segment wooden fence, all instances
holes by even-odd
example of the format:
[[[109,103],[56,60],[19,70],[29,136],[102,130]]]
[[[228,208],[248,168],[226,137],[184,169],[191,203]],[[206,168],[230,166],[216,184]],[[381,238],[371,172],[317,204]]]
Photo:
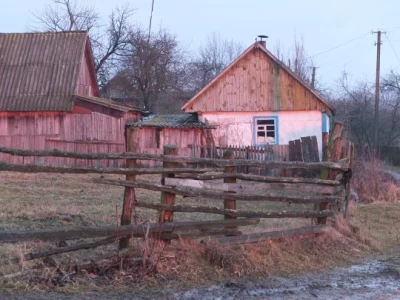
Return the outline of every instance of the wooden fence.
[[[126,180],[116,180],[100,178],[94,179],[95,183],[121,186],[125,187],[120,227],[75,228],[39,231],[0,231],[0,242],[13,242],[37,239],[42,240],[65,240],[69,239],[107,237],[94,242],[79,244],[68,247],[52,249],[47,251],[25,254],[27,260],[59,253],[97,247],[118,240],[120,248],[128,247],[131,236],[142,237],[147,233],[159,239],[168,241],[181,237],[197,238],[208,235],[210,241],[223,244],[233,244],[251,242],[320,233],[330,229],[326,219],[345,209],[350,190],[349,183],[353,147],[349,143],[344,150],[342,136],[343,124],[335,124],[330,140],[327,146],[323,162],[265,161],[250,159],[234,159],[234,151],[226,151],[222,159],[185,157],[177,155],[177,147],[173,145],[164,146],[164,155],[136,153],[135,143],[128,143],[128,150],[133,152],[119,153],[83,153],[52,151],[42,151],[0,148],[0,153],[6,153],[11,155],[44,157],[48,156],[95,160],[126,159],[128,168],[65,167],[0,163],[0,171],[37,172],[126,174]],[[237,227],[259,224],[261,218],[314,218],[318,224],[300,228],[277,231],[264,231],[256,233],[244,234]],[[235,172],[238,166],[265,168],[298,169],[320,170],[321,178],[263,176]],[[252,210],[239,210],[236,206],[236,201],[268,201],[307,205],[307,209],[272,211]],[[131,225],[132,211],[134,206],[153,209],[159,211],[159,222],[146,225]],[[186,222],[174,222],[174,212],[198,212],[225,216],[225,220]],[[204,205],[175,204],[175,195],[187,197],[197,197],[200,203],[203,197],[221,200],[224,204],[223,208]],[[137,188],[161,192],[161,201],[145,202],[136,199],[135,192]],[[137,160],[150,160],[164,163],[162,168],[137,168]],[[136,176],[144,174],[161,174],[161,183],[156,183],[140,180]],[[204,168],[190,167],[201,164]],[[128,131],[128,141],[132,141]]]

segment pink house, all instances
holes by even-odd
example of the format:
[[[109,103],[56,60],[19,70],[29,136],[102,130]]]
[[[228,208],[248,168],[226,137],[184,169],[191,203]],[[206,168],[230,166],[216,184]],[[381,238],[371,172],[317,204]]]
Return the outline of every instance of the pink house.
[[[219,146],[235,145],[241,146],[286,145],[291,140],[306,136],[317,136],[320,153],[322,150],[322,133],[329,131],[330,118],[334,113],[334,108],[320,95],[302,80],[265,48],[265,42],[260,41],[253,44],[248,48],[222,72],[183,106],[183,110],[188,113],[197,113],[200,121],[207,121],[209,125],[217,127],[213,132],[215,144]]]

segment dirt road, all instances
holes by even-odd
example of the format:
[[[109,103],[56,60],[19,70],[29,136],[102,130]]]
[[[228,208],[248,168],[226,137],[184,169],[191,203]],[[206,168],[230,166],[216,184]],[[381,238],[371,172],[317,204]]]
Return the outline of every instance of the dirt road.
[[[259,282],[249,282],[242,284],[241,283],[229,282],[219,286],[214,286],[202,289],[196,289],[171,295],[169,299],[315,299],[400,299],[400,256],[381,261],[377,260],[369,261],[363,264],[344,269],[340,269],[326,274],[309,274],[294,278],[275,278]]]
[[[95,292],[80,294],[57,294],[53,293],[39,294],[22,294],[16,295],[0,294],[0,299],[29,299],[33,300],[40,299],[127,299],[186,299],[190,300],[205,299],[310,299],[386,299],[400,299],[400,253],[387,258],[371,260],[364,263],[326,273],[316,274],[309,274],[291,278],[275,277],[256,282],[248,282],[230,281],[215,285],[183,291],[164,290],[151,293],[138,293],[133,291]]]

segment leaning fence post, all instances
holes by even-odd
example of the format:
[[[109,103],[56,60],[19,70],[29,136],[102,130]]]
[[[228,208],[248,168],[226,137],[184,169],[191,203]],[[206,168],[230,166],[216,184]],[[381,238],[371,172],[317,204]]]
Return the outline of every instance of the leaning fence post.
[[[344,124],[337,121],[334,125],[327,147],[326,147],[323,159],[324,162],[335,162],[339,161],[343,143],[342,134],[344,128]],[[328,179],[335,180],[336,174],[338,172],[327,169],[322,169],[321,174],[321,179]],[[329,204],[326,202],[320,202],[320,210],[325,210],[329,208]],[[317,224],[326,224],[327,217],[321,217],[317,219]]]
[[[161,202],[162,204],[173,205],[175,204],[175,194],[167,192],[161,192]],[[167,210],[161,210],[159,218],[159,222],[163,223],[166,222],[172,222],[173,220],[173,211]],[[166,155],[178,155],[178,147],[175,145],[165,145],[163,150],[163,154]],[[163,168],[176,168],[178,164],[175,162],[163,162]],[[167,173],[169,174],[164,174],[162,175],[161,184],[165,185],[165,177],[172,177],[176,176],[172,173]]]
[[[348,211],[349,207],[349,203],[351,195],[351,178],[352,174],[351,173],[354,166],[354,144],[349,141],[348,150],[347,148],[347,153],[349,160],[349,166],[350,168],[348,172],[348,178],[346,178],[347,183],[346,181],[345,201],[344,214],[344,218],[347,218]]]
[[[121,225],[127,225],[131,224],[132,214],[135,197],[135,192],[134,188],[129,187],[125,187],[123,205],[121,219]],[[137,128],[132,128],[126,127],[126,152],[136,152],[138,147],[137,142]],[[119,245],[119,249],[123,249],[129,247],[129,236],[120,240]],[[137,162],[136,164],[136,159],[126,159],[127,168],[136,168]],[[136,176],[134,175],[126,175],[126,181],[136,181]]]
[[[236,200],[224,200],[224,207],[225,209],[229,209],[236,210]],[[231,150],[227,150],[223,155],[223,159],[229,160],[233,160],[234,158],[234,152]],[[227,173],[235,173],[235,166],[228,166],[224,168],[224,172]],[[236,178],[224,178],[224,183],[236,183]],[[225,215],[224,218],[227,219],[235,219],[236,217]]]

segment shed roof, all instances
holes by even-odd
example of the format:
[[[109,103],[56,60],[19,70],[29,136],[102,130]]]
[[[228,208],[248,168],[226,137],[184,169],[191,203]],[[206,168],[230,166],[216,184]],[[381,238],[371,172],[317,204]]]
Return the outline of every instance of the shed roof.
[[[210,128],[206,124],[198,120],[197,114],[170,114],[168,115],[151,115],[143,118],[139,121],[135,123],[128,124],[129,127],[146,127],[169,128]]]
[[[86,47],[90,47],[87,32],[81,31],[77,32],[43,33],[0,33],[0,111],[71,111],[73,106],[73,95],[75,91],[80,68]]]

